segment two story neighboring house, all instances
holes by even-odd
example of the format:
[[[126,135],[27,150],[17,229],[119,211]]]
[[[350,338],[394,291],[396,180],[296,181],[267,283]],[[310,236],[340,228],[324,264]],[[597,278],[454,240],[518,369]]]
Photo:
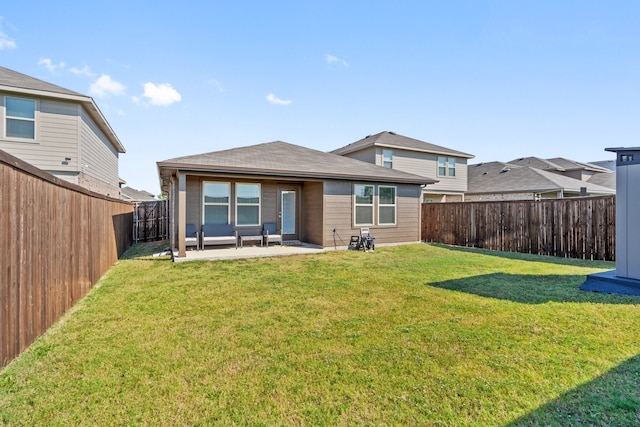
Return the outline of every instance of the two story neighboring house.
[[[388,168],[438,180],[422,190],[422,202],[464,201],[464,195],[467,190],[467,162],[473,155],[418,140],[397,134],[393,132],[385,131],[377,134],[368,136],[351,144],[332,151],[332,153],[356,159]]]
[[[87,96],[0,66],[0,149],[61,179],[79,185],[92,191],[116,198],[120,198],[120,187],[121,181],[118,175],[119,154],[124,153],[125,149],[91,97]]]

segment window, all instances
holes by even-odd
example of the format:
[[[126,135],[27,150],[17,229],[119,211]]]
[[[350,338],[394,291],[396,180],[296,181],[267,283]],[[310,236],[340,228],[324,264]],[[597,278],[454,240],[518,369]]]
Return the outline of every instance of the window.
[[[355,201],[354,199],[355,207],[355,225],[373,225],[373,205],[374,185],[365,185],[357,184],[354,185]]]
[[[438,176],[455,176],[456,162],[456,158],[451,157],[438,156]]]
[[[260,184],[242,184],[238,183],[236,186],[236,225],[260,225],[260,195],[261,189]]]
[[[35,139],[35,112],[36,104],[34,100],[7,97],[5,98],[6,120],[6,126],[5,131],[6,137],[29,139]]]
[[[379,224],[396,224],[396,187],[386,186],[379,186],[378,220]]]
[[[393,156],[393,150],[389,149],[383,149],[382,152],[382,166],[391,169],[393,165],[393,160],[392,162]]]
[[[203,189],[204,201],[203,199],[204,212],[203,216],[204,220],[204,224],[229,224],[229,217],[230,183],[223,183],[205,182],[203,185]]]

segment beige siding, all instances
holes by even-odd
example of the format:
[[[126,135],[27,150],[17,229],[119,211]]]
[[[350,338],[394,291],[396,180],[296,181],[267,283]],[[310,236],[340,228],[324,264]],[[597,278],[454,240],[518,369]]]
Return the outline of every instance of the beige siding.
[[[325,217],[324,246],[334,246],[334,228],[335,230],[335,246],[347,246],[351,235],[358,235],[360,227],[353,226],[353,183],[348,181],[326,181],[324,195]],[[397,185],[397,200],[396,225],[376,225],[369,227],[372,233],[376,238],[376,243],[394,243],[420,241],[420,206],[421,188],[417,185]],[[377,195],[374,202],[375,216],[377,222]],[[373,183],[376,187],[376,195],[379,184]]]
[[[84,173],[119,188],[118,163],[118,153],[105,136],[86,113],[82,110],[81,117],[81,146],[80,168]]]
[[[2,107],[0,125],[0,149],[9,153],[41,169],[48,171],[60,171],[62,176],[66,173],[78,172],[79,158],[79,108],[76,104],[36,99],[36,139],[33,143],[4,138],[6,120],[4,103],[5,98],[3,93],[1,99]],[[35,98],[22,97],[26,99],[35,99]],[[66,161],[67,156],[72,160]]]
[[[345,154],[345,157],[349,157],[355,159],[369,163],[380,165],[382,161],[376,157],[376,151],[375,147],[371,147],[360,151],[351,153]]]
[[[463,193],[467,191],[467,158],[456,158],[456,177],[443,176],[443,177],[438,176],[437,161],[438,155],[407,150],[396,149],[392,149],[393,153],[392,162],[393,162],[392,169],[401,171],[435,179],[440,182],[428,185],[429,192],[454,192]],[[353,153],[346,154],[345,156],[377,165],[382,167],[382,154],[384,148],[378,147],[369,147],[369,148]]]
[[[467,191],[467,159],[461,158],[456,158],[456,177],[442,176],[438,176],[437,161],[438,155],[418,152],[405,151],[393,149],[393,169],[431,178],[438,179],[438,183],[428,185],[427,188],[431,191],[440,191],[463,192]]]

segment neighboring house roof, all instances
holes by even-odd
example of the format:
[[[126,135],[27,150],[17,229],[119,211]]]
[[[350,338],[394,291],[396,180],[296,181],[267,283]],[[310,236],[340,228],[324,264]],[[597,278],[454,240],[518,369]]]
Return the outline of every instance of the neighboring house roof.
[[[84,107],[100,129],[105,135],[116,150],[120,153],[125,153],[125,149],[113,130],[91,97],[79,93],[29,76],[4,67],[0,67],[0,91],[3,91],[65,100],[78,102]]]
[[[608,173],[609,170],[600,166],[589,163],[583,163],[560,157],[548,159],[544,159],[536,157],[525,157],[512,160],[506,163],[533,167],[544,170],[555,170],[561,172],[573,170],[582,170],[596,172]]]
[[[595,174],[588,179],[587,182],[598,185],[613,189],[616,189],[616,171],[606,173],[599,173]]]
[[[591,164],[607,169],[614,171],[616,170],[616,161],[615,159],[613,160],[607,160],[588,162]]]
[[[274,176],[319,179],[342,179],[396,183],[429,184],[437,182],[433,179],[386,168],[357,160],[280,141],[261,144],[213,152],[168,159],[157,163],[162,178],[162,169],[181,170],[261,176]]]
[[[467,194],[483,194],[528,192],[541,193],[557,191],[580,192],[581,187],[586,187],[589,194],[615,194],[615,190],[595,184],[575,179],[529,166],[520,166],[509,163],[495,162],[487,162],[468,166],[468,189]]]
[[[126,200],[139,201],[151,201],[156,200],[155,195],[143,190],[137,190],[127,186],[122,188],[121,189],[121,194],[122,198]]]
[[[339,155],[344,155],[362,150],[373,146],[380,147],[429,153],[464,158],[471,158],[475,157],[474,155],[451,149],[426,142],[400,135],[393,132],[384,131],[374,135],[370,135],[358,141],[330,152]]]

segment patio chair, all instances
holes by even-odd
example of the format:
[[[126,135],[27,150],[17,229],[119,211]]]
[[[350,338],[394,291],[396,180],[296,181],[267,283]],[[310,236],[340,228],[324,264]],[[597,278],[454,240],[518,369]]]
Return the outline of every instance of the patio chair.
[[[186,247],[195,246],[197,251],[200,249],[200,242],[199,233],[196,228],[195,224],[186,224],[186,230],[185,243]]]
[[[202,224],[202,250],[208,245],[234,245],[237,250],[238,244],[238,236],[232,224]]]
[[[263,228],[263,235],[267,248],[270,242],[275,243],[279,243],[282,247],[283,243],[282,235],[277,233],[276,223],[271,222],[269,223],[264,223]]]

